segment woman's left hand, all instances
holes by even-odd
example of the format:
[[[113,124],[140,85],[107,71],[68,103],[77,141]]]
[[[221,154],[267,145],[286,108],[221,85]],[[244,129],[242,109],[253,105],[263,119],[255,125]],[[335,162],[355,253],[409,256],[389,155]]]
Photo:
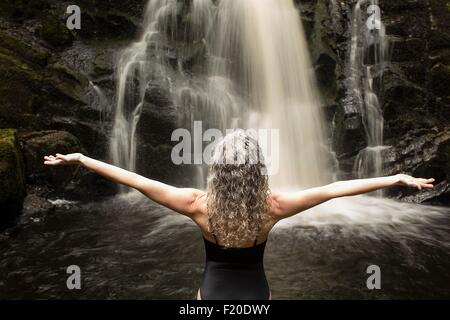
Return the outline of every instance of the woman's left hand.
[[[44,157],[44,164],[47,165],[54,166],[61,165],[80,164],[80,162],[82,155],[81,153],[75,153],[64,155],[57,153],[56,156],[51,155],[47,156]]]

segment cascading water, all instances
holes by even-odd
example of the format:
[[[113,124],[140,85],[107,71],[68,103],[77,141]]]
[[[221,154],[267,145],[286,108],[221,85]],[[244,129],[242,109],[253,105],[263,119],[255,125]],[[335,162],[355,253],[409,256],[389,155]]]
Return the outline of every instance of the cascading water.
[[[110,154],[114,164],[132,171],[136,170],[136,162],[137,144],[136,131],[140,118],[149,83],[157,78],[167,80],[169,89],[173,95],[175,101],[178,96],[180,84],[175,89],[172,80],[172,75],[183,78],[184,74],[180,63],[177,70],[172,70],[171,63],[167,57],[171,50],[176,50],[168,44],[178,41],[193,41],[204,38],[206,32],[210,27],[213,16],[211,10],[213,6],[211,0],[192,0],[191,11],[187,13],[189,22],[184,31],[180,34],[177,18],[184,5],[176,0],[150,0],[146,7],[143,31],[141,38],[123,51],[117,64],[116,71],[117,79],[115,116],[110,144]]]
[[[239,109],[239,126],[245,128],[279,130],[279,171],[271,177],[272,187],[308,187],[326,182],[329,178],[324,160],[327,152],[324,142],[324,130],[318,95],[302,25],[300,21],[298,12],[292,1],[264,0],[232,0],[219,2],[216,26],[213,33],[214,37],[211,45],[213,58],[210,64],[210,77],[226,79],[226,83],[232,82],[234,88],[233,92],[238,93],[244,104]]]
[[[115,116],[110,144],[110,153],[114,164],[128,170],[134,171],[136,167],[136,150],[137,143],[135,133],[140,117],[148,83],[156,73],[164,73],[166,69],[161,66],[165,64],[164,54],[158,54],[158,51],[164,52],[164,35],[172,33],[173,38],[176,24],[175,18],[178,8],[177,2],[172,0],[151,0],[147,6],[144,23],[144,31],[140,40],[124,50],[121,55],[116,68],[117,83]]]
[[[90,91],[88,95],[89,97],[89,103],[90,107],[94,109],[99,111],[100,117],[100,123],[102,131],[106,133],[106,128],[109,124],[112,110],[111,109],[111,105],[109,100],[107,96],[101,88],[92,82],[90,80],[89,84],[93,91]]]
[[[193,0],[188,15],[192,26],[182,37],[186,41],[198,41],[203,38],[209,51],[208,71],[206,75],[175,83],[172,89],[172,98],[183,114],[180,118],[180,126],[192,128],[194,121],[203,121],[203,129],[216,128],[222,131],[238,127],[256,129],[279,130],[279,171],[271,177],[271,185],[279,187],[306,187],[326,182],[329,178],[324,160],[327,152],[323,139],[324,131],[319,101],[306,43],[297,10],[291,1],[267,0],[263,1],[253,0],[242,1],[238,0],[220,1],[217,8],[210,0]],[[144,24],[145,31],[140,41],[134,44],[124,51],[118,65],[117,106],[111,146],[112,159],[115,164],[131,170],[135,169],[136,138],[135,133],[145,94],[146,84],[149,80],[150,66],[155,62],[150,63],[147,49],[149,45],[155,46],[153,39],[157,38],[159,44],[164,36],[170,41],[178,36],[170,32],[177,29],[175,17],[180,4],[174,0],[150,0]],[[200,180],[204,181],[205,166],[200,166]],[[157,60],[161,64],[167,65],[167,61]],[[211,30],[209,38],[204,36]],[[269,145],[277,141],[268,141]]]
[[[349,63],[350,75],[348,79],[348,89],[347,94],[352,95],[360,110],[366,134],[367,147],[359,152],[355,162],[354,169],[355,175],[359,178],[364,178],[378,176],[382,175],[382,151],[385,147],[383,145],[383,125],[384,121],[379,99],[379,90],[382,85],[384,71],[388,62],[388,56],[389,44],[385,32],[385,27],[378,16],[371,17],[369,22],[373,24],[371,29],[368,26],[367,14],[365,9],[369,6],[378,6],[378,0],[359,0],[355,5],[351,22],[351,35],[350,56]]]
[[[216,5],[212,0],[193,0],[185,13],[188,18],[188,27],[183,34],[177,34],[177,15],[181,9],[178,0],[150,0],[147,7],[143,35],[140,41],[132,45],[123,52],[117,68],[118,82],[117,102],[111,149],[114,163],[133,170],[135,166],[136,142],[135,133],[148,83],[155,74],[164,74],[171,84],[171,97],[180,110],[179,117],[180,126],[193,129],[195,121],[202,121],[202,129],[215,128],[224,131],[231,128],[280,129],[280,172],[270,178],[273,187],[302,188],[326,182],[330,175],[324,160],[329,154],[323,140],[324,130],[319,101],[301,23],[296,9],[292,1],[265,0],[233,0],[221,1]],[[351,26],[351,38],[349,66],[348,93],[357,97],[367,135],[368,147],[359,153],[355,166],[359,176],[380,175],[383,122],[379,101],[376,93],[381,84],[383,72],[387,59],[388,47],[384,27],[379,20],[380,28],[370,33],[363,18],[363,6],[378,3],[374,0],[359,0],[354,7]],[[204,43],[208,52],[206,73],[185,74],[181,64],[174,68],[165,56],[170,47],[169,42],[197,43]],[[357,218],[362,223],[370,223],[370,217],[353,214],[362,208],[356,199],[340,199],[312,210],[320,216],[340,221]],[[402,204],[380,199],[377,205],[379,211],[401,211]],[[198,186],[204,186],[206,165],[198,165]],[[290,222],[305,224],[304,218],[294,218]]]

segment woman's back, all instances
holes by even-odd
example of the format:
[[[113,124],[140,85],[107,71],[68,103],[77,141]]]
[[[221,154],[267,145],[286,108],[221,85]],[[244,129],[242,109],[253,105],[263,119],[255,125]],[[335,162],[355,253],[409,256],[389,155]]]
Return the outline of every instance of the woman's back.
[[[201,287],[199,293],[201,299],[217,300],[232,299],[259,300],[270,299],[270,290],[265,275],[263,261],[265,248],[267,239],[263,242],[258,244],[256,238],[252,247],[238,248],[228,248],[212,242],[203,237],[205,247],[206,261]]]
[[[195,221],[199,226],[202,232],[206,255],[205,268],[198,296],[199,299],[218,300],[232,299],[243,300],[266,300],[270,298],[270,289],[265,274],[263,260],[268,235],[276,220],[267,213],[264,217],[258,235],[251,241],[243,239],[237,243],[230,247],[223,246],[220,238],[215,235],[213,229],[210,233],[208,221],[209,217],[206,213],[206,205],[203,205],[205,212],[198,217]]]

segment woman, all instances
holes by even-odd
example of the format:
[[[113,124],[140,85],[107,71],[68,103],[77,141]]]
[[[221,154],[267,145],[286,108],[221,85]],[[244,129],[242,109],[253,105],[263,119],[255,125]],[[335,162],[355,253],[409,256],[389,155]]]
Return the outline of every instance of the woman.
[[[53,166],[71,164],[78,164],[109,179],[138,190],[154,201],[192,219],[199,227],[203,235],[206,252],[206,264],[201,286],[196,299],[270,299],[271,295],[263,267],[263,255],[269,232],[277,222],[334,198],[361,194],[393,186],[402,185],[420,189],[433,187],[434,179],[421,179],[402,174],[385,177],[334,182],[327,185],[290,193],[270,192],[262,153],[257,141],[241,129],[228,135],[215,147],[207,184],[207,192],[189,188],[179,188],[146,178],[137,174],[90,158],[79,153],[44,157],[46,165]]]

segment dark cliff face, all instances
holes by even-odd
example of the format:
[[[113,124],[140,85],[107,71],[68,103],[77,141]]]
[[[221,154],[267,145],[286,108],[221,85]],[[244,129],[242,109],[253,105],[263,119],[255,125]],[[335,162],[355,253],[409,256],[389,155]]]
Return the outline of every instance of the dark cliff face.
[[[399,2],[381,0],[380,4],[381,10],[381,18],[385,26],[390,45],[390,62],[385,70],[379,94],[384,120],[384,145],[390,146],[383,151],[383,173],[390,174],[401,172],[421,176],[437,178],[437,186],[433,191],[420,193],[397,189],[390,190],[390,196],[403,198],[408,201],[420,202],[449,203],[450,191],[449,151],[450,125],[450,6],[446,0],[403,1]],[[329,121],[334,120],[333,137],[330,138],[339,161],[343,179],[352,177],[353,165],[359,151],[368,145],[359,113],[346,113],[346,107],[355,103],[345,95],[345,71],[349,61],[350,21],[351,11],[356,1],[341,1],[305,0],[298,3],[308,35],[311,52]]]
[[[3,0],[0,4],[0,127],[17,129],[25,166],[25,173],[29,192],[44,196],[59,196],[86,199],[115,193],[115,187],[104,180],[83,170],[45,170],[40,162],[45,153],[81,151],[99,159],[108,160],[108,139],[111,127],[111,114],[115,90],[114,65],[119,51],[138,37],[146,0],[116,1],[77,0],[82,10],[82,30],[70,31],[65,27],[66,7],[73,3],[47,0],[22,1],[18,0]],[[411,200],[448,202],[450,174],[449,157],[450,93],[448,87],[450,76],[450,9],[445,0],[405,1],[395,5],[392,1],[381,1],[382,17],[393,44],[392,62],[386,72],[383,86],[381,91],[385,121],[385,144],[391,146],[385,153],[385,173],[405,172],[418,175],[435,176],[441,184],[437,191],[421,198],[403,194]],[[344,72],[348,58],[349,28],[349,12],[355,1],[297,0],[307,34],[328,121],[336,124],[331,138],[344,176],[348,178],[356,155],[366,144],[363,128],[357,114],[350,116],[342,111],[345,101]],[[140,151],[138,157],[138,168],[141,173],[168,181],[175,181],[180,172],[170,166],[170,145],[166,142],[170,137],[160,137],[175,127],[170,100],[163,84],[155,81],[149,89],[149,101],[155,105],[144,112],[138,131]],[[178,56],[167,57],[175,66],[181,61],[185,67],[194,69],[199,59]],[[107,101],[100,101],[92,84],[104,90]],[[392,194],[400,197],[402,190]]]
[[[384,98],[383,110],[386,121],[385,135],[388,144],[393,146],[392,150],[387,150],[386,158],[386,169],[388,173],[398,170],[406,171],[416,175],[437,177],[436,192],[418,196],[406,194],[408,200],[429,201],[437,200],[449,204],[450,194],[449,148],[450,142],[450,61],[450,8],[448,1],[430,0],[427,1],[409,1],[395,4],[388,1],[383,2],[387,32],[392,37],[393,49],[391,66],[387,73],[383,92]]]
[[[82,0],[77,2],[81,9],[81,30],[70,31],[66,26],[67,7],[73,3],[47,0],[23,1],[7,0],[0,2],[0,128],[17,128],[22,153],[24,158],[26,179],[29,193],[35,196],[65,197],[71,199],[93,200],[101,196],[115,194],[116,186],[93,174],[77,168],[44,168],[42,159],[45,154],[81,152],[103,160],[109,160],[108,143],[112,122],[115,94],[115,64],[122,49],[134,41],[139,35],[146,0],[120,1],[108,1]],[[146,112],[142,118],[138,133],[142,150],[139,154],[139,171],[143,174],[168,181],[173,181],[177,170],[166,170],[170,161],[171,148],[166,141],[171,139],[166,133],[174,124],[174,117],[170,118],[167,113],[169,97],[160,84],[154,83],[148,90],[153,96],[148,98],[160,112],[156,115]],[[104,99],[95,91],[95,86],[104,92]]]
[[[119,48],[133,39],[139,27],[144,1],[77,1],[82,9],[82,30],[70,31],[66,26],[66,22],[68,2],[40,0],[30,1],[5,0],[0,3],[0,128],[12,128],[17,129],[25,164],[25,173],[29,191],[42,195],[66,196],[77,198],[86,198],[114,193],[114,187],[102,179],[84,171],[75,169],[49,170],[43,167],[42,158],[45,153],[66,152],[85,152],[97,158],[107,159],[108,125],[101,121],[103,114],[96,107],[90,81],[104,82],[108,90],[114,90],[113,67],[115,53]]]

